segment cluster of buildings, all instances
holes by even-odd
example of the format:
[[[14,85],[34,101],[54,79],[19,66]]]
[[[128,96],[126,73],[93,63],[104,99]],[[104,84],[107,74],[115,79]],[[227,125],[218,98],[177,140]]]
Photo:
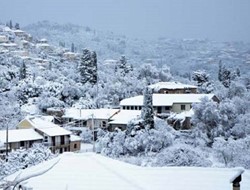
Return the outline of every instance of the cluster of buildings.
[[[141,95],[121,100],[119,109],[79,109],[75,108],[55,109],[54,108],[48,109],[47,116],[28,116],[18,124],[17,129],[8,131],[8,149],[11,150],[21,148],[27,148],[31,147],[33,143],[42,143],[49,147],[54,152],[80,151],[81,139],[78,135],[81,131],[82,127],[86,127],[92,130],[94,135],[97,128],[113,131],[118,128],[125,130],[131,120],[139,118],[141,114],[141,110],[143,106],[143,96]],[[164,119],[176,129],[188,129],[192,126],[190,121],[193,114],[192,107],[192,103],[199,103],[203,97],[217,102],[219,101],[215,95],[211,94],[198,94],[196,86],[183,84],[178,82],[161,82],[148,86],[153,89],[153,106],[155,116]],[[6,131],[0,131],[0,141],[6,143]],[[6,151],[5,145],[0,151],[2,153]]]
[[[50,44],[47,39],[34,39],[31,35],[26,32],[22,30],[13,28],[11,30],[8,26],[0,25],[0,54],[7,53],[21,60],[26,63],[36,64],[40,69],[44,69],[49,64],[52,59],[57,58],[58,60],[73,61],[78,60],[81,55],[78,53],[70,52],[70,50],[65,48],[58,48]],[[45,57],[41,56],[43,53],[47,53]]]

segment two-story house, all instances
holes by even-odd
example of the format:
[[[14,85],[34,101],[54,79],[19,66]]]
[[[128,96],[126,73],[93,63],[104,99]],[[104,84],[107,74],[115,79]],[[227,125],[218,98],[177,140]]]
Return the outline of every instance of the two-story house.
[[[70,148],[70,144],[73,143],[77,144],[77,146],[78,147],[72,146],[75,147],[74,150],[80,150],[80,145],[76,141],[72,141],[70,140],[71,136],[71,132],[47,120],[46,121],[46,117],[38,116],[34,117],[30,116],[28,116],[18,124],[17,128],[21,130],[22,129],[34,129],[37,133],[43,137],[43,144],[44,144],[50,148],[52,152],[56,152],[57,151],[61,153],[63,152],[72,151]]]

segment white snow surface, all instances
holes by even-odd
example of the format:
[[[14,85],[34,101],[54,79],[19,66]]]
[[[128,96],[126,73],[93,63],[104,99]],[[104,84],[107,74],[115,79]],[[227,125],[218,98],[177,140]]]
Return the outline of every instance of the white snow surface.
[[[185,84],[183,84],[179,82],[160,82],[156,83],[148,86],[151,88],[155,90],[156,91],[157,91],[161,89],[173,89],[171,90],[178,89],[194,88],[197,88],[197,86]]]
[[[171,106],[175,103],[196,103],[200,102],[202,98],[207,97],[208,99],[212,99],[214,96],[214,94],[153,94],[153,106]],[[120,102],[120,106],[142,106],[143,104],[143,96],[141,95],[139,96],[132,97],[130,98],[124,99]]]
[[[94,119],[108,119],[118,112],[120,110],[118,109],[104,109],[106,108],[98,109],[83,109],[71,108],[67,108],[69,109],[65,109],[65,113],[63,117],[65,118],[69,118],[78,119],[87,120],[93,117],[92,116],[92,114]]]
[[[17,142],[31,140],[37,140],[42,139],[44,138],[33,129],[16,129],[14,130],[8,130],[8,142]],[[6,143],[6,130],[1,130],[0,133],[0,141],[4,143]]]
[[[210,168],[188,167],[143,167],[132,165],[115,160],[93,153],[65,153],[60,156],[59,162],[50,170],[46,173],[40,176],[32,178],[28,180],[26,186],[31,187],[36,190],[52,190],[57,189],[80,190],[84,189],[93,190],[105,189],[110,190],[124,189],[128,190],[163,190],[167,189],[182,190],[227,190],[232,189],[232,184],[230,183],[230,179],[243,169],[237,168],[228,169],[224,168]],[[57,158],[24,170],[23,170],[21,174],[18,172],[6,178],[8,180],[13,180],[19,173],[21,178],[42,171],[49,167],[59,159]],[[250,189],[250,171],[248,170],[242,174],[241,190],[246,190]]]
[[[128,124],[132,119],[136,119],[137,118],[141,115],[141,111],[137,110],[120,110],[120,112],[115,115],[110,119],[113,120],[108,123],[113,124]]]

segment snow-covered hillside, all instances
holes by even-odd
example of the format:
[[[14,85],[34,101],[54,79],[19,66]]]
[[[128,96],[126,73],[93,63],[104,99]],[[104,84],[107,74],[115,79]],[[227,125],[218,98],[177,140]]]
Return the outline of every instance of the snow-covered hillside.
[[[238,168],[225,169],[221,168],[206,168],[184,167],[157,167],[153,168],[147,167],[140,167],[128,164],[92,153],[83,153],[79,154],[65,153],[59,157],[59,161],[52,169],[40,176],[28,180],[24,182],[25,186],[31,187],[36,190],[66,189],[71,190],[93,189],[91,190],[104,189],[110,190],[119,189],[161,190],[165,189],[186,190],[227,190],[232,189],[232,185],[229,181],[242,169]],[[29,168],[8,177],[7,180],[11,181],[19,174],[19,179],[45,170],[55,163],[58,158],[55,160],[50,160],[34,167]],[[241,188],[244,190],[250,189],[250,171],[246,170],[243,174],[243,179],[241,183]]]
[[[203,69],[209,71],[212,76],[216,77],[213,71],[217,70],[218,64],[220,60],[229,67],[234,68],[238,67],[241,68],[243,73],[249,72],[245,68],[249,70],[250,54],[250,44],[242,42],[216,42],[204,39],[172,39],[160,38],[153,40],[132,39],[125,36],[117,35],[111,32],[98,31],[90,28],[71,24],[67,24],[63,25],[46,21],[44,21],[29,25],[23,28],[35,36],[41,38],[45,37],[55,45],[61,44],[70,49],[72,42],[80,53],[82,48],[86,48],[94,49],[97,53],[101,62],[106,59],[116,59],[124,54],[134,66],[144,63],[151,63],[160,67],[162,65],[169,66],[173,74],[179,74],[188,76],[191,70]]]

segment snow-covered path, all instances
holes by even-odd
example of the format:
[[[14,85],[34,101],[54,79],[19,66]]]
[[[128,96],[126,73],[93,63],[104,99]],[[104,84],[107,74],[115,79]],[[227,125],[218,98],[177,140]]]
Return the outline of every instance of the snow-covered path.
[[[199,189],[208,190],[228,190],[233,188],[229,181],[234,174],[237,173],[237,169],[207,168],[183,167],[141,167],[132,165],[91,153],[81,153],[77,154],[71,153],[62,154],[60,161],[49,171],[41,176],[36,177],[28,180],[28,186],[32,187],[36,190],[48,190],[53,189],[64,190],[80,190],[85,189],[90,190],[105,189],[110,190],[117,189],[122,190],[126,189],[137,190],[161,190],[165,189],[184,190],[201,190]],[[243,175],[242,190],[246,190],[250,189],[250,171],[246,171]],[[50,162],[46,162],[35,167],[40,168],[44,168]],[[25,170],[22,175],[27,175],[30,171],[31,168]]]

